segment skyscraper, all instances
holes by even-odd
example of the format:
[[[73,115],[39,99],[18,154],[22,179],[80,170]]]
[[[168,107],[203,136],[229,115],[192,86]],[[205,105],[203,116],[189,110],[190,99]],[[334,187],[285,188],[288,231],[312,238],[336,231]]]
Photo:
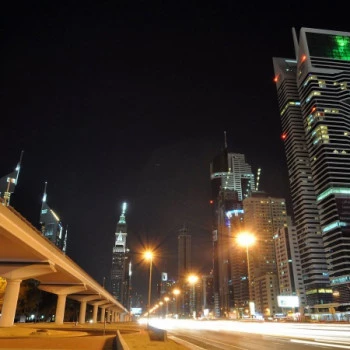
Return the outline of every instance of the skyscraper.
[[[304,282],[308,305],[332,302],[332,292],[338,292],[340,301],[349,302],[350,298],[350,33],[336,31],[306,28],[300,28],[299,42],[294,27],[293,34],[296,59],[290,59],[274,57],[273,62],[282,129],[282,139],[284,140],[294,216],[297,233]]]
[[[250,165],[246,163],[244,154],[229,153],[227,147],[225,134],[225,148],[213,160],[210,165],[210,173],[212,192],[213,214],[213,232],[212,236],[213,244],[213,263],[215,316],[227,316],[236,303],[234,299],[234,290],[232,274],[232,255],[233,235],[237,225],[241,221],[235,216],[228,217],[230,213],[238,213],[243,214],[242,200],[250,195],[255,188],[255,180]]]
[[[126,223],[125,216],[127,205],[126,203],[123,203],[122,210],[119,221],[118,221],[115,234],[115,242],[112,253],[111,283],[111,294],[123,305],[130,310],[131,278],[132,273],[130,256],[129,251],[126,244],[127,232],[127,227]]]
[[[60,249],[65,253],[67,246],[67,239],[68,229],[64,230],[63,225],[60,219],[56,213],[48,206],[47,201],[47,182],[45,182],[44,194],[43,194],[41,210],[40,215],[40,229],[43,235],[53,243]]]
[[[16,184],[17,184],[20,170],[23,153],[23,151],[22,150],[20,157],[20,159],[14,171],[11,173],[7,175],[0,178],[0,195],[4,200],[4,205],[8,206],[10,203],[10,197],[13,192],[14,192]]]
[[[179,310],[182,315],[189,315],[190,309],[190,292],[188,280],[189,275],[192,271],[191,270],[191,236],[187,227],[185,226],[179,230],[178,239],[178,282],[182,291],[181,295],[179,296],[180,304],[180,310]]]
[[[290,216],[288,219],[288,226],[279,228],[274,236],[276,257],[276,262],[278,275],[279,289],[279,294],[289,296],[298,296],[299,300],[299,305],[303,308],[306,304],[306,299],[304,285],[302,279],[302,275],[300,257],[295,226],[292,225]]]
[[[189,233],[188,228],[185,226],[179,230],[178,239],[178,280],[185,280],[187,276],[191,271],[191,236]]]
[[[270,309],[270,312],[277,308],[277,299],[278,291],[277,272],[274,236],[276,231],[282,227],[287,226],[287,219],[286,204],[284,199],[270,196],[264,192],[260,191],[254,193],[243,201],[245,229],[253,233],[256,239],[256,242],[249,252],[250,265],[249,276],[251,280],[249,289],[250,295],[250,299],[255,302],[255,307],[258,312],[270,316],[266,311]],[[271,296],[273,293],[274,297],[270,301],[263,296],[267,295]],[[271,285],[277,286],[269,289],[269,285],[266,281],[272,281]],[[264,285],[268,288],[267,290],[263,290]]]

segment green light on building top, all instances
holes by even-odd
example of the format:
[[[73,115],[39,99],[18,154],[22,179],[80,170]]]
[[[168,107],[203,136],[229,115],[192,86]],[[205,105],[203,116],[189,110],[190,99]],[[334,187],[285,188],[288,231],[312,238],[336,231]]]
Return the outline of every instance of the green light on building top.
[[[350,37],[340,36],[335,36],[334,39],[336,45],[337,46],[333,48],[333,57],[337,59],[344,60],[350,60]]]

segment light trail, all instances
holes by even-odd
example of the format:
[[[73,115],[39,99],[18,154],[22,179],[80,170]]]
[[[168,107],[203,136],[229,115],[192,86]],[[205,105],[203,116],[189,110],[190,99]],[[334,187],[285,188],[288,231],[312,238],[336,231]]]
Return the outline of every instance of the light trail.
[[[207,321],[191,320],[159,319],[152,318],[150,322],[152,326],[169,331],[174,330],[206,330],[222,332],[233,332],[250,333],[273,336],[293,338],[293,341],[297,341],[310,340],[319,344],[323,342],[329,346],[340,347],[346,349],[350,349],[350,324],[340,324],[292,323],[268,322],[258,322],[222,320]]]

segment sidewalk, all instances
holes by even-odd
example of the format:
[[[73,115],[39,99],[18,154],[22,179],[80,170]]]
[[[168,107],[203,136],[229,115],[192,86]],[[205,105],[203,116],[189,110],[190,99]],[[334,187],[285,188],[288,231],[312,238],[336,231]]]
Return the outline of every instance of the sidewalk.
[[[130,350],[138,349],[171,350],[183,350],[188,348],[170,339],[163,341],[150,340],[146,327],[133,322],[120,322],[122,323],[110,324],[105,325],[100,323],[94,324],[75,325],[74,323],[66,323],[62,325],[56,325],[53,323],[24,323],[26,324],[17,323],[11,327],[4,327],[0,328],[0,350],[16,349],[27,350],[25,349],[46,350],[77,349],[96,350],[116,350],[115,344],[116,333],[118,329]]]

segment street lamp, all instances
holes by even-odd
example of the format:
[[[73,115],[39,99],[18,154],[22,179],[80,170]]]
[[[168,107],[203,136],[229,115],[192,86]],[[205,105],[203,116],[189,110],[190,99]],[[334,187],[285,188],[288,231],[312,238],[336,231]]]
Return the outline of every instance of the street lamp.
[[[152,269],[153,253],[150,251],[146,251],[144,255],[145,259],[150,261],[149,274],[149,280],[148,297],[148,323],[149,321],[150,312],[151,298],[152,280]]]
[[[179,289],[175,289],[174,288],[173,293],[175,296],[175,312],[177,316],[178,314],[178,302],[177,297],[180,293],[180,290]]]
[[[169,297],[165,296],[167,297],[164,297],[164,301],[166,302],[166,307],[165,318],[169,317],[168,316],[168,307]]]
[[[190,307],[191,307],[190,311],[192,315],[193,316],[195,317],[196,310],[195,305],[195,285],[198,280],[198,276],[194,275],[190,275],[188,278],[188,282],[192,285],[192,303],[190,299]]]
[[[164,312],[163,309],[163,303],[164,305],[163,301],[160,301],[159,304],[160,308],[159,313],[159,315],[161,318]]]
[[[250,288],[251,282],[250,270],[249,255],[249,247],[254,244],[256,239],[255,238],[251,233],[247,232],[242,232],[237,235],[237,240],[238,244],[245,247],[246,248],[247,264],[248,284],[248,289],[249,299],[250,301],[251,292]],[[250,304],[249,307],[249,316],[251,316]]]

